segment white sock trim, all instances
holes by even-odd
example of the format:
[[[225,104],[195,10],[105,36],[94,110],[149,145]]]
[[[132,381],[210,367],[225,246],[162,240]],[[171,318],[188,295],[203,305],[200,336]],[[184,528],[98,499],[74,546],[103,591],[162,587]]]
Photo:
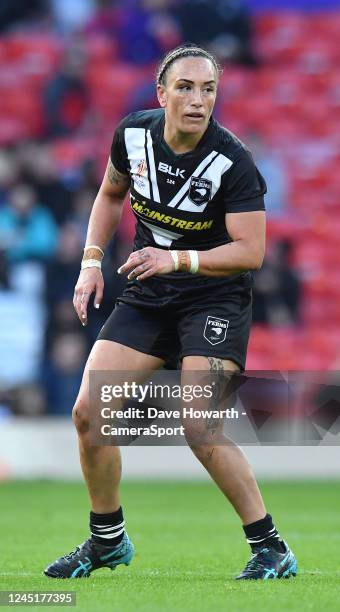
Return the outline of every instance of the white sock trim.
[[[93,524],[90,526],[106,531],[109,529],[114,530],[112,529],[117,529],[124,526],[125,525],[125,521],[124,521],[119,524],[115,525],[99,525]]]
[[[98,537],[105,539],[114,539],[125,531],[125,530],[124,526],[122,529],[117,532],[116,532],[109,534],[105,534],[99,533],[101,534],[91,532],[92,535]]]

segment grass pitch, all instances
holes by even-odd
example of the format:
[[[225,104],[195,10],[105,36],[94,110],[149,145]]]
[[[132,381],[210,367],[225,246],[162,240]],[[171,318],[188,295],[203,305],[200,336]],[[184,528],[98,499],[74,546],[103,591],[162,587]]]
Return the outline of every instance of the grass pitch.
[[[64,590],[76,591],[78,611],[119,611],[123,612],[170,611],[200,612],[226,610],[231,611],[302,610],[339,610],[340,576],[339,482],[263,483],[262,489],[268,509],[272,514],[282,536],[287,539],[299,561],[299,576],[294,579],[243,583],[235,582],[234,577],[249,559],[249,550],[237,517],[214,485],[206,482],[139,482],[122,484],[122,501],[129,534],[135,545],[136,555],[130,567],[120,566],[113,572],[108,569],[97,570],[87,579],[65,581],[49,579],[41,574],[45,566],[59,556],[68,552],[88,537],[88,502],[84,484],[74,483],[29,481],[2,483],[0,487],[1,510],[0,563],[0,589],[38,591]],[[42,609],[35,606],[29,609]]]

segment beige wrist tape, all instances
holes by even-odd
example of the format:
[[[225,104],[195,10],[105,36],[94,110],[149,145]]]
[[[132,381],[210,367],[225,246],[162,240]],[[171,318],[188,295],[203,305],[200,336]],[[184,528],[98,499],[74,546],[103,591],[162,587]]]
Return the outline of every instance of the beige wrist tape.
[[[95,245],[89,245],[84,248],[84,251],[83,260],[93,259],[97,259],[102,260],[104,256],[104,252],[99,246]]]
[[[178,270],[184,272],[189,272],[190,270],[190,261],[189,252],[187,251],[177,251],[178,256],[179,264]]]
[[[176,250],[169,250],[170,254],[174,262],[174,271],[178,271],[179,265],[179,263],[178,254]]]
[[[186,251],[170,251],[170,252],[175,264],[175,271],[189,272],[193,274],[197,273],[199,266],[199,261],[198,252],[195,250],[190,250]]]
[[[81,263],[81,270],[82,270],[87,268],[96,267],[101,269],[101,261],[97,259],[83,259]]]
[[[190,273],[194,274],[197,273],[199,267],[199,263],[198,252],[195,250],[189,250],[188,253],[189,253],[190,261]]]

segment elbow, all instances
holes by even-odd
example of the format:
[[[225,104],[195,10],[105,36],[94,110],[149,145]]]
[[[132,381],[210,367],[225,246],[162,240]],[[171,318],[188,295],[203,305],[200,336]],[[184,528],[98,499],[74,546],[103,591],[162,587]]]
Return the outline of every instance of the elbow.
[[[252,271],[256,271],[261,269],[263,263],[265,252],[265,244],[264,240],[255,240],[246,239],[238,241],[241,264],[240,268],[244,270]]]
[[[254,271],[259,270],[261,269],[263,264],[264,256],[260,256],[256,261],[253,269]]]
[[[260,250],[262,251],[256,251],[252,253],[252,256],[250,262],[249,270],[256,271],[261,269],[264,259],[264,251]]]

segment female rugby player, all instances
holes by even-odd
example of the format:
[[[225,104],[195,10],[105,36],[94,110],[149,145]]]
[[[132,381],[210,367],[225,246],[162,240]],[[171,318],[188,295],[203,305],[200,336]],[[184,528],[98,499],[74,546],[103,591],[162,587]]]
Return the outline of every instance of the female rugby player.
[[[81,464],[91,500],[90,525],[91,537],[69,554],[53,562],[45,571],[46,576],[61,578],[83,577],[100,567],[114,567],[132,560],[133,546],[126,532],[119,496],[121,465],[119,448],[110,446],[91,446],[89,439],[89,371],[112,370],[140,372],[143,381],[143,372],[160,368],[173,356],[181,361],[182,376],[191,371],[236,372],[244,369],[251,318],[251,271],[262,265],[265,241],[264,181],[245,146],[231,133],[212,118],[219,78],[219,69],[214,57],[201,48],[191,45],[174,49],[162,60],[157,77],[157,91],[160,109],[133,113],[122,121],[115,133],[106,172],[91,213],[81,269],[74,296],[74,306],[83,325],[87,323],[87,308],[91,294],[95,293],[94,304],[98,309],[103,293],[101,262],[105,248],[117,227],[126,193],[130,190],[131,206],[137,220],[133,251],[119,271],[128,277],[127,287],[101,331],[88,359],[78,397],[73,410],[73,419],[78,432]],[[215,444],[213,431],[209,432],[210,438],[199,444],[195,438],[195,425],[185,427],[187,443],[238,513],[253,555],[238,579],[261,579],[286,577],[297,574],[296,561],[288,546],[280,537],[265,507],[253,473],[242,451],[234,444]]]

